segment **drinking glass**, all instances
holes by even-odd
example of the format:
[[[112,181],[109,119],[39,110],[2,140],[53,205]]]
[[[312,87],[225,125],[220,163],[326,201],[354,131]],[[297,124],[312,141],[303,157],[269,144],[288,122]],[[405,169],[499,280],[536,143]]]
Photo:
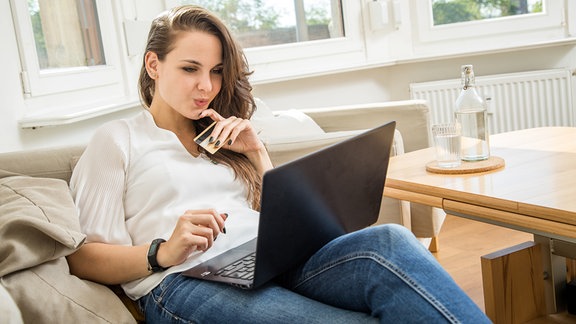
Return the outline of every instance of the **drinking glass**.
[[[461,128],[459,123],[448,123],[446,124],[437,124],[432,126],[432,133],[434,141],[438,166],[444,168],[454,168],[461,165]]]

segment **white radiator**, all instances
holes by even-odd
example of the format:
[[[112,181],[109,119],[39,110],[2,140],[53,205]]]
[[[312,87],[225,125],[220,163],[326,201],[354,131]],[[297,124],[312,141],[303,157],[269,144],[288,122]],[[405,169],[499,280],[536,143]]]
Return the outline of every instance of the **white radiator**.
[[[487,99],[488,115],[488,123],[492,134],[534,127],[547,126],[576,126],[576,121],[571,82],[571,71],[564,69],[555,69],[517,73],[484,76],[476,75],[476,86],[481,96]],[[453,117],[454,105],[461,88],[461,79],[453,79],[410,84],[410,95],[412,99],[424,99],[428,101],[431,111],[431,124],[451,121]]]

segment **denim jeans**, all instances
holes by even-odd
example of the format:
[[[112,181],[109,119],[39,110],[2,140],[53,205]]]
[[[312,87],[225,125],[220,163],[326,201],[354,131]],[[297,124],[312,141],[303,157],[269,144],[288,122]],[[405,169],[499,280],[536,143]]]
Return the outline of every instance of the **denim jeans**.
[[[377,323],[490,323],[487,317],[459,287],[410,231],[399,225],[387,224],[369,228],[342,236],[327,244],[299,268],[284,275],[262,287],[254,290],[244,290],[228,285],[189,278],[179,274],[172,274],[148,294],[138,301],[149,323]]]

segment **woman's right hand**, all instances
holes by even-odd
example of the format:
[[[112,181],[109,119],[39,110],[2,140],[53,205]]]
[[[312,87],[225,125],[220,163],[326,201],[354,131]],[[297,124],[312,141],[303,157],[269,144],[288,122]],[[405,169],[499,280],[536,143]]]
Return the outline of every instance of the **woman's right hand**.
[[[164,243],[160,245],[157,256],[157,260],[160,266],[167,267],[180,264],[185,261],[190,254],[195,251],[205,251],[209,249],[218,235],[224,231],[224,222],[227,218],[227,214],[222,214],[212,209],[207,209],[203,210],[187,210],[184,214],[180,216],[171,237]]]

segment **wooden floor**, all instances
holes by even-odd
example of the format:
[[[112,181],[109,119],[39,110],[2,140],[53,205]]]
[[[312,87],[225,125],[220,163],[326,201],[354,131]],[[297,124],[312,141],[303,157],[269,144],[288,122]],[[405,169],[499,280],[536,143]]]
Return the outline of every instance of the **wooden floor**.
[[[484,306],[480,259],[483,255],[525,242],[534,240],[530,234],[463,218],[448,215],[442,227],[439,238],[439,251],[434,254],[439,262],[451,275],[457,283],[472,299],[484,311]],[[566,312],[558,314],[548,315],[531,321],[526,324],[565,324],[576,323],[576,315],[571,315]]]
[[[434,254],[443,267],[448,271],[459,285],[473,300],[483,311],[484,309],[483,293],[480,260],[481,256],[524,242],[534,240],[530,234],[463,218],[448,215],[441,229],[439,237],[439,251]]]

